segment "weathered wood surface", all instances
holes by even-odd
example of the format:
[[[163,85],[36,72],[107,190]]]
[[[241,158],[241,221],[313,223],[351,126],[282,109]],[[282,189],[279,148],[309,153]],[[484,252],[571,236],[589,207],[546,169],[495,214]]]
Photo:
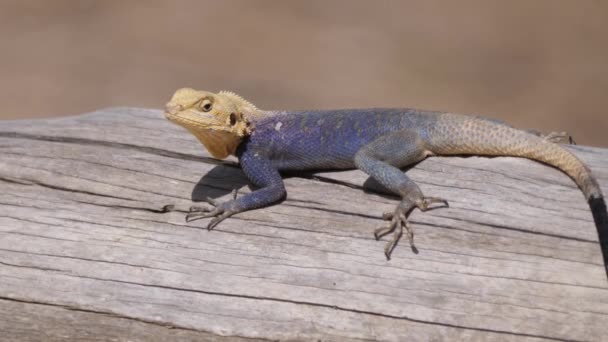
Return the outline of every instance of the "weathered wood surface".
[[[203,229],[206,221],[184,222],[185,210],[205,195],[227,197],[235,186],[248,193],[245,176],[233,162],[219,163],[211,159],[194,138],[153,110],[116,108],[76,117],[48,120],[0,122],[0,340],[128,340],[132,341],[277,339],[282,340],[383,340],[398,341],[453,340],[486,341],[519,340],[599,340],[608,335],[608,289],[591,214],[581,193],[567,176],[541,164],[517,158],[430,158],[408,171],[428,195],[446,197],[451,208],[412,213],[419,253],[415,254],[403,242],[387,262],[382,252],[385,241],[374,241],[371,230],[382,224],[380,213],[395,206],[395,199],[360,190],[367,177],[359,171],[319,173],[307,178],[287,178],[288,199],[277,206],[236,215],[211,232]],[[570,146],[591,168],[608,194],[608,149]]]

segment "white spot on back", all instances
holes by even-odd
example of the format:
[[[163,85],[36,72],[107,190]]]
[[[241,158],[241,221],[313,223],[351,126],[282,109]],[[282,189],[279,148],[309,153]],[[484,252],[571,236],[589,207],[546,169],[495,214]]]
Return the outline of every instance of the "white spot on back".
[[[275,130],[277,131],[281,131],[280,130],[283,124],[281,123],[283,122],[277,122],[275,126]]]

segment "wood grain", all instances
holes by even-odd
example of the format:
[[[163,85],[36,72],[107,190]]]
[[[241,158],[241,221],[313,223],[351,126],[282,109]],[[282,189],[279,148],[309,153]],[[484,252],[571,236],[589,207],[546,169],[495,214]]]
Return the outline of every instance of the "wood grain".
[[[279,205],[234,216],[210,232],[204,229],[206,221],[183,222],[189,206],[207,196],[228,198],[233,187],[248,193],[247,181],[234,160],[214,161],[189,133],[165,120],[160,111],[129,108],[113,108],[79,116],[47,120],[0,122],[0,328],[2,340],[219,340],[358,340],[415,341],[440,340],[497,341],[509,340],[552,341],[600,341],[608,332],[608,290],[594,224],[587,203],[572,181],[558,170],[524,159],[467,157],[431,158],[407,171],[427,195],[448,198],[451,208],[411,214],[418,250],[417,255],[403,242],[388,262],[383,256],[384,241],[374,241],[372,230],[383,223],[381,213],[394,207],[396,199],[367,190],[367,177],[359,171],[310,173],[286,178],[288,199]],[[568,147],[588,164],[608,194],[608,150],[579,146]]]

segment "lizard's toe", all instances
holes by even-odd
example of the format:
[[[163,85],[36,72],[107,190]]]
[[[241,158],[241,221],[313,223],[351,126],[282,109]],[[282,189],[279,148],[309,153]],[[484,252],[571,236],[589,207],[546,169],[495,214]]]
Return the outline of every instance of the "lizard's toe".
[[[374,230],[374,236],[376,240],[378,240],[384,236],[394,231],[398,225],[398,220],[395,220],[394,217],[390,218],[390,222],[387,224]]]
[[[217,200],[210,197],[206,197],[204,200],[209,204],[214,206],[217,207],[221,202]]]
[[[422,211],[432,210],[433,209],[445,207],[449,207],[449,205],[448,201],[442,198],[436,197],[423,197],[423,198],[416,202],[416,206]],[[431,207],[431,205],[437,203],[444,204],[441,206],[435,207]]]
[[[447,200],[437,197],[425,197],[421,195],[416,199],[408,198],[404,198],[394,211],[383,213],[382,218],[391,222],[379,228],[374,231],[374,237],[378,240],[388,234],[393,233],[393,238],[387,244],[384,250],[387,260],[389,260],[392,252],[398,243],[405,230],[412,250],[417,254],[417,249],[414,244],[414,232],[413,228],[409,223],[407,217],[410,212],[413,208],[418,207],[421,211],[425,211],[441,207],[449,207]],[[431,207],[437,203],[443,204],[440,206]]]
[[[208,224],[206,229],[211,230],[217,226],[220,222],[229,217],[239,212],[240,211],[233,208],[234,200],[226,202],[220,202],[216,200],[210,198],[206,198],[206,202],[207,202],[215,208],[210,208],[194,206],[190,208],[190,212],[186,216],[186,222],[190,222],[196,220],[207,218],[212,218]],[[237,192],[233,192],[234,195]]]
[[[406,230],[410,244],[414,249],[413,236],[414,236],[412,227],[409,225],[406,214],[410,211],[410,206],[399,205],[392,213],[384,213],[383,218],[390,219],[390,222],[386,225],[375,230],[374,235],[377,240],[386,235],[394,232],[393,238],[386,245],[384,250],[387,260],[389,260],[392,252],[403,234],[403,230]]]
[[[214,217],[223,213],[223,210],[219,208],[215,208],[211,210],[203,208],[202,207],[203,210],[192,211],[186,215],[186,222],[191,222],[196,220],[205,218]]]
[[[189,208],[189,212],[186,216],[186,222],[194,221],[198,219],[212,217],[222,213],[225,210],[218,209],[222,204],[218,201],[207,196],[204,201],[216,208],[209,208],[201,206],[192,206]]]
[[[191,212],[208,212],[212,210],[205,207],[199,206],[191,206],[189,210]],[[214,207],[218,207],[221,203],[221,202],[215,199],[208,197],[206,197],[203,201]]]
[[[377,239],[378,239],[384,235],[394,232],[393,237],[386,245],[384,249],[384,253],[387,259],[390,260],[392,252],[397,245],[403,234],[404,228],[407,233],[408,238],[412,249],[416,249],[415,248],[413,240],[414,235],[413,233],[413,229],[408,222],[406,215],[401,208],[398,208],[394,214],[390,224],[388,226],[377,229],[374,233]]]
[[[211,210],[205,207],[197,206],[192,206],[189,208],[189,212],[207,212]]]
[[[208,230],[211,230],[215,228],[220,222],[234,214],[235,213],[230,211],[226,211],[214,217],[209,223],[207,227]]]
[[[394,216],[394,212],[392,211],[385,211],[387,212],[383,212],[382,217],[383,220],[392,220],[393,216]]]

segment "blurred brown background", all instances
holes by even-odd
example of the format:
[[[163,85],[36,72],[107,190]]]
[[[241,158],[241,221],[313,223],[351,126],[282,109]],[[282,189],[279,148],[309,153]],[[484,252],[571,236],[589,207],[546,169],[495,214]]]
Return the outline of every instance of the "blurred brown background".
[[[569,131],[579,143],[608,147],[608,1],[575,0],[451,1],[190,1],[70,1],[66,0],[38,1],[0,0],[0,119],[27,118],[78,114],[109,106],[133,106],[161,108],[176,88],[186,86],[209,90],[233,90],[265,109],[337,108],[342,107],[404,106],[476,114],[502,119],[519,127]]]

